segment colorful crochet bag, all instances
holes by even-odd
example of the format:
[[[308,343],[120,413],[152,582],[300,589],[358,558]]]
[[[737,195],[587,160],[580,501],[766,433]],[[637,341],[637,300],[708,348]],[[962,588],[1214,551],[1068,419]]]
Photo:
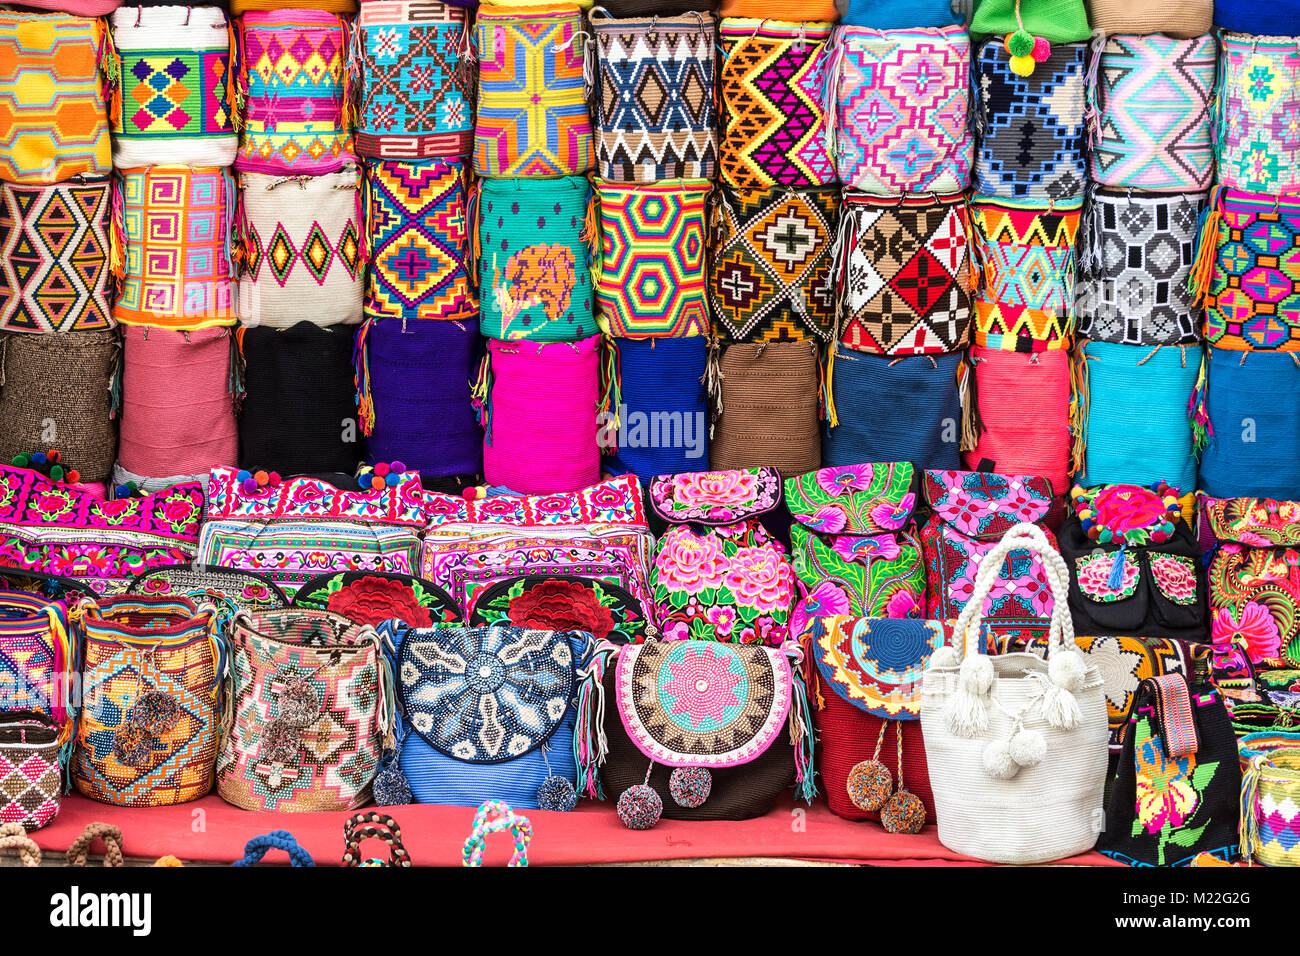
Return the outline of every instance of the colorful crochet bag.
[[[289,607],[289,599],[277,585],[267,577],[250,572],[210,567],[176,566],[160,568],[144,572],[131,580],[127,593],[151,596],[185,596],[200,602],[210,601],[231,606],[235,611],[244,610],[255,612]]]
[[[836,263],[838,304],[841,311],[839,341],[856,350],[893,355],[948,353],[960,350],[968,343],[971,318],[971,262],[969,257],[970,217],[965,195],[893,198],[879,198],[855,192],[845,193],[840,260]]]
[[[105,176],[112,170],[109,119],[106,105],[118,74],[106,21],[62,14],[0,10],[0,118],[0,181],[46,185],[80,176]]]
[[[648,829],[661,817],[674,820],[743,820],[766,815],[794,786],[796,795],[810,801],[815,796],[812,739],[802,678],[791,664],[800,654],[793,642],[780,647],[750,646],[707,640],[659,640],[620,648],[602,647],[581,692],[593,710],[579,727],[579,787],[587,796],[615,799],[620,820],[630,829]]]
[[[763,17],[773,20],[783,20],[789,22],[802,22],[804,17],[817,21],[834,21],[839,15],[834,0],[814,0],[810,3],[800,3],[795,0],[718,0],[718,10],[721,16],[730,18],[741,17],[756,18]]]
[[[349,118],[345,106],[346,63],[353,27],[339,16],[323,10],[295,9],[291,10],[251,10],[239,17],[242,61],[238,95],[246,99],[236,168],[242,172],[319,175],[336,171],[355,159]]]
[[[829,185],[836,181],[835,163],[827,150],[827,125],[823,102],[828,62],[823,49],[832,34],[831,22],[796,22],[727,17],[719,25],[719,47],[722,59],[718,77],[720,179],[732,188],[763,189],[776,186],[801,187]]]
[[[527,339],[542,342],[573,342],[593,336],[598,330],[595,319],[591,262],[596,253],[594,232],[587,224],[592,193],[586,177],[575,176],[548,180],[536,179],[482,180],[477,197],[472,199],[473,247],[481,305],[480,330],[485,337],[509,341]]]
[[[703,336],[672,339],[624,339],[616,342],[620,404],[615,452],[604,464],[604,469],[613,475],[629,472],[646,482],[657,475],[707,469],[709,463],[708,404],[705,382],[710,342]]]
[[[52,721],[58,743],[64,741],[71,730],[75,704],[71,685],[72,675],[79,673],[79,648],[69,633],[67,604],[61,600],[50,600],[33,593],[0,589],[0,711],[28,712],[44,716]],[[1,809],[0,822],[11,822]]]
[[[978,194],[1006,199],[1028,199],[1040,203],[1075,199],[1081,196],[1087,181],[1085,112],[1088,45],[1084,43],[1053,44],[1049,54],[1027,77],[1016,73],[1003,38],[994,37],[981,44],[976,59],[978,94],[974,122],[979,135],[975,158],[975,175]]]
[[[1217,149],[1216,157],[1220,184],[1238,189],[1269,194],[1293,194],[1300,188],[1300,140],[1294,132],[1294,117],[1300,106],[1300,46],[1294,35],[1299,28],[1293,21],[1283,36],[1260,35],[1254,30],[1220,35]]]
[[[340,323],[355,324],[361,321],[366,236],[358,166],[353,164],[331,173],[312,176],[278,176],[247,172],[240,174],[240,214],[236,221],[238,252],[242,259],[241,320],[246,325],[282,329],[304,321],[323,327]]]
[[[1204,641],[1207,631],[1206,589],[1201,550],[1189,526],[1182,520],[1177,490],[1162,483],[1149,487],[1126,483],[1072,489],[1072,509],[1058,536],[1060,551],[1070,570],[1070,612],[1078,634],[1128,635]]]
[[[35,471],[0,465],[0,565],[76,579],[102,595],[122,591],[132,576],[154,567],[190,564],[194,558],[203,506],[203,487],[197,483],[179,484],[152,495],[107,501],[74,486],[55,482]]]
[[[111,190],[109,178],[80,178],[52,185],[27,185],[0,181],[0,332],[51,333],[110,329],[114,324],[110,303],[110,226]]]
[[[1037,524],[1054,548],[1057,543],[1053,533],[1043,525],[1055,501],[1052,484],[1042,477],[955,470],[925,470],[920,487],[931,514],[919,533],[924,558],[926,585],[924,605],[930,618],[955,621],[971,597],[982,560],[1013,525],[1023,522]],[[981,614],[986,628],[992,633],[1025,632],[1042,633],[1052,610],[1052,595],[1045,568],[1032,551],[1021,549],[1009,553],[992,585]]]
[[[1127,722],[1122,755],[1110,794],[1105,830],[1098,845],[1099,852],[1133,866],[1182,866],[1203,852],[1228,861],[1238,856],[1238,808],[1242,791],[1242,774],[1228,712],[1220,695],[1206,683],[1194,683],[1181,673],[1143,679]]]
[[[935,812],[919,719],[922,677],[932,653],[952,641],[951,622],[844,616],[812,618],[804,635],[806,659],[810,660],[809,701],[818,741],[818,764],[831,812],[849,820],[879,819],[890,833],[917,833]],[[893,746],[883,752],[882,744],[891,736]]]
[[[591,22],[597,67],[595,91],[596,164],[602,178],[609,182],[655,182],[671,179],[713,179],[717,171],[717,147],[715,133],[715,20],[709,13],[688,12],[678,16],[664,15],[615,18],[602,6],[592,11]],[[656,14],[667,13],[657,6]],[[598,9],[607,16],[595,16]]]
[[[657,629],[643,614],[640,603],[626,588],[608,581],[569,575],[529,575],[495,582],[481,592],[468,619],[471,626],[513,625],[520,628],[591,633],[597,642],[606,641],[619,645],[644,642],[648,637],[657,636]]]
[[[114,92],[112,141],[114,165],[120,168],[164,164],[226,167],[234,163],[239,147],[235,124],[236,61],[232,60],[233,30],[224,11],[214,6],[182,7],[127,7],[116,10],[111,17],[114,43],[120,65],[120,83]]]
[[[365,226],[369,257],[364,306],[365,317],[374,319],[401,318],[404,332],[409,319],[477,320],[478,302],[470,260],[470,237],[474,227],[468,217],[467,164],[463,161],[433,160],[417,161],[388,160],[366,164],[363,184],[366,219]]]
[[[1090,191],[1079,235],[1077,332],[1088,340],[1129,345],[1157,346],[1190,344],[1200,341],[1200,318],[1188,286],[1204,196],[1199,193],[1151,194],[1128,189],[1097,188]]]
[[[74,464],[85,481],[102,481],[111,474],[118,443],[118,422],[112,418],[110,388],[123,357],[121,343],[115,329],[47,334],[0,334],[0,461],[11,461],[15,456],[50,446],[50,425],[56,428],[57,444],[67,461]]]
[[[840,20],[844,24],[874,28],[880,30],[895,30],[919,27],[944,27],[961,21],[965,17],[955,14],[951,0],[874,0],[837,0],[836,5],[841,15]]]
[[[831,253],[840,211],[840,191],[835,187],[800,189],[734,189],[724,185],[712,194],[710,220],[711,254],[708,287],[714,334],[723,343],[810,339],[825,341],[834,333],[835,296]]]
[[[236,323],[238,308],[238,282],[232,256],[232,218],[236,210],[235,181],[225,168],[170,165],[117,169],[114,188],[113,265],[119,284],[113,314],[119,323],[189,331]]]
[[[710,445],[710,464],[717,471],[774,466],[786,477],[805,473],[817,467],[822,456],[818,423],[820,347],[815,340],[732,343],[723,349],[720,360],[711,360],[709,378],[716,411]]]
[[[1169,191],[1192,191],[1208,189],[1214,175],[1210,104],[1215,86],[1217,70],[1217,46],[1214,36],[1204,35],[1189,39],[1149,36],[1111,36],[1095,42],[1093,56],[1100,59],[1092,68],[1096,77],[1089,90],[1089,113],[1093,147],[1090,154],[1090,175],[1093,181],[1106,186]]]
[[[475,79],[470,46],[470,13],[461,6],[423,0],[373,0],[362,2],[356,23],[360,90],[356,132],[356,150],[362,157],[411,161],[468,156],[473,146]]]
[[[276,485],[245,492],[233,467],[214,467],[207,486],[207,512],[199,542],[198,563],[257,572],[267,576],[291,596],[312,577],[327,570],[413,572],[418,565],[420,549],[418,533],[425,523],[419,475],[407,472],[395,486],[353,491],[338,488],[322,480],[308,477],[287,479]]]
[[[222,746],[217,763],[217,791],[224,800],[245,810],[292,812],[354,809],[367,803],[382,751],[393,746],[393,674],[380,637],[374,629],[327,612],[294,608],[238,616],[233,623],[227,709],[223,716]]]
[[[82,695],[70,774],[78,793],[93,800],[124,807],[166,806],[196,800],[212,790],[222,703],[222,677],[227,665],[227,650],[217,629],[213,607],[194,604],[189,598],[124,595],[94,603],[88,600],[73,611],[82,650]]]
[[[623,338],[679,337],[709,334],[709,318],[706,296],[706,207],[711,188],[707,179],[625,184],[596,181],[595,194],[599,207],[601,252],[595,291],[600,313],[599,325],[607,335]]]
[[[791,632],[798,638],[813,619],[838,615],[879,618],[918,618],[925,614],[925,572],[919,540],[907,529],[916,500],[913,485],[914,468],[907,461],[825,468],[784,482],[786,503],[796,522],[791,527],[793,563],[801,598],[791,617]]]
[[[974,292],[976,316],[975,344],[986,348],[1033,352],[1068,348],[1075,315],[1075,248],[1082,200],[1063,201],[1046,206],[1029,200],[1004,200],[978,196],[971,203],[973,234],[972,251],[979,279]]]
[[[545,2],[534,5],[486,5],[478,11],[474,26],[479,75],[474,152],[475,171],[483,177],[560,177],[581,175],[592,167],[594,159],[592,124],[584,89],[584,73],[587,57],[583,15],[577,3]]]
[[[959,377],[963,354],[893,356],[854,351],[841,341],[833,345],[827,376],[827,420],[823,430],[821,463],[826,466],[851,466],[865,462],[908,461],[918,468],[959,468],[962,419],[962,396]]]
[[[29,833],[54,821],[60,811],[64,789],[60,745],[63,734],[58,723],[46,714],[29,711],[0,712],[0,779],[3,783],[5,804],[0,811],[0,824],[18,824]]]
[[[462,615],[457,603],[446,591],[429,581],[417,577],[392,573],[340,571],[313,577],[298,590],[293,599],[293,607],[328,611],[363,625],[378,626],[387,620],[398,620],[410,627],[428,627],[460,623]]]
[[[963,26],[946,27],[883,31],[866,27],[838,26],[831,44],[833,62],[827,87],[835,96],[834,110],[827,104],[827,115],[834,118],[827,142],[833,144],[838,178],[849,188],[880,196],[961,192],[969,186],[974,144],[969,125],[971,53],[969,39]]]
[[[1091,35],[1083,0],[973,0],[974,12],[969,29],[973,36],[1011,34],[1019,30],[1029,33],[1034,39],[1041,38],[1051,45],[1056,45],[1087,40]]]
[[[592,637],[580,631],[535,630],[507,625],[464,627],[411,628],[391,621],[380,629],[394,647],[401,746],[399,765],[417,803],[471,806],[496,798],[520,809],[572,810],[576,803],[574,729],[576,717],[576,674],[585,664]]]
[[[765,530],[759,519],[781,505],[783,483],[774,467],[741,470],[720,470],[660,476],[650,482],[649,495],[656,514],[671,526],[659,540],[651,575],[657,623],[666,640],[711,640],[745,644],[781,645],[789,636],[790,609],[794,599],[794,576],[783,546]]]
[[[1294,810],[1300,800],[1300,752],[1290,748],[1281,748],[1256,755],[1251,761],[1243,777],[1240,803],[1241,821],[1240,852],[1243,857],[1268,866],[1287,867],[1300,865],[1300,818]]]
[[[1300,195],[1281,196],[1250,193],[1217,185],[1210,193],[1190,282],[1199,304],[1206,309],[1205,340],[1218,349],[1300,351],[1300,256],[1294,252],[1300,239]]]
[[[1173,6],[1162,0],[1088,0],[1088,21],[1094,30],[1099,30],[1108,36],[1119,35],[1137,36],[1161,33],[1180,38],[1192,38],[1213,32],[1214,0],[1193,0]]]

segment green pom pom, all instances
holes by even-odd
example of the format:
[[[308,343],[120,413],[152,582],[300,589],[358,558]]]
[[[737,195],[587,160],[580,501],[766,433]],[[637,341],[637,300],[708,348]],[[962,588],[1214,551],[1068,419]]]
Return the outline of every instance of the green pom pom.
[[[30,456],[24,453],[15,456],[10,462],[15,466],[25,468],[30,466]]]
[[[1100,539],[1101,543],[1110,543],[1113,538],[1113,534],[1112,530],[1108,528],[1105,528],[1101,530]]]
[[[50,468],[49,477],[56,482],[64,480],[64,470],[61,465],[55,464]]]
[[[1034,49],[1035,39],[1027,30],[1018,30],[1009,36],[1007,44],[1007,51],[1014,57],[1028,57],[1032,55]]]

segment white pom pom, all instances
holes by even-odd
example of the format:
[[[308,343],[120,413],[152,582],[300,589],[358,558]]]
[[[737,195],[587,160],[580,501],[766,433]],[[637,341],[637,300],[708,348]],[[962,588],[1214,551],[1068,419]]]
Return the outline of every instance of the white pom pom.
[[[1013,758],[1010,752],[1008,741],[1000,739],[996,739],[989,742],[984,749],[982,755],[982,761],[984,769],[991,777],[1002,780],[1011,779],[1018,773],[1019,767]]]
[[[988,693],[992,685],[995,675],[993,663],[986,655],[972,655],[963,660],[960,668],[958,685],[962,689],[977,696],[982,696]]]
[[[1015,734],[1009,741],[1009,753],[1012,760],[1021,767],[1032,767],[1040,763],[1046,755],[1046,742],[1043,736],[1038,730],[1026,729]]]
[[[929,668],[950,668],[960,666],[961,660],[957,648],[946,645],[937,649],[930,657]]]
[[[1082,688],[1086,672],[1086,663],[1081,652],[1073,649],[1053,652],[1048,664],[1049,676],[1057,686],[1067,691],[1076,692]]]
[[[1077,726],[1081,718],[1081,712],[1074,694],[1067,690],[1057,686],[1048,687],[1043,699],[1042,707],[1044,719],[1053,727],[1069,730]]]
[[[949,730],[956,736],[969,738],[988,730],[988,715],[983,699],[963,689],[959,689],[947,700],[944,713]]]

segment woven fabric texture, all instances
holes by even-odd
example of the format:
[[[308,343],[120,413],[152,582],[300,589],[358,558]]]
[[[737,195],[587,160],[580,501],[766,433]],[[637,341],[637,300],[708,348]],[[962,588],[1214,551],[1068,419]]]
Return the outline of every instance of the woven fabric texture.
[[[1300,399],[1300,362],[1295,354],[1245,353],[1211,347],[1207,352],[1205,411],[1210,427],[1208,442],[1200,457],[1198,489],[1216,498],[1260,497],[1292,502],[1300,497],[1300,418],[1294,412]]]
[[[633,473],[644,482],[663,474],[703,471],[709,468],[707,395],[704,383],[709,345],[704,336],[670,339],[624,339],[617,341],[620,399],[617,451],[604,465],[611,474]]]
[[[784,477],[793,477],[818,468],[821,456],[818,416],[818,379],[819,349],[815,340],[788,342],[735,343],[724,348],[719,364],[720,411],[715,417],[710,453],[711,467],[718,471],[770,466],[778,469]]]
[[[1212,32],[1214,0],[1191,0],[1173,5],[1164,0],[1088,0],[1088,20],[1094,30],[1100,30],[1109,36],[1118,34],[1134,36],[1161,33],[1184,39],[1200,36]]]
[[[1216,139],[1219,182],[1229,187],[1272,194],[1300,192],[1300,137],[1297,133],[1297,117],[1300,113],[1300,44],[1293,35],[1300,31],[1300,21],[1292,21],[1284,36],[1222,33],[1219,66],[1219,126]]]

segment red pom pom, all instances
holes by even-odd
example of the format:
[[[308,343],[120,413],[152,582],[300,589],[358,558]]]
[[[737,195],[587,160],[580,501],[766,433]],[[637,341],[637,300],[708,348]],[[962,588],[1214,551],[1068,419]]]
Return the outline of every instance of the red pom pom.
[[[388,475],[389,471],[389,465],[383,462],[379,462],[374,467],[374,474],[380,477],[384,477]]]

